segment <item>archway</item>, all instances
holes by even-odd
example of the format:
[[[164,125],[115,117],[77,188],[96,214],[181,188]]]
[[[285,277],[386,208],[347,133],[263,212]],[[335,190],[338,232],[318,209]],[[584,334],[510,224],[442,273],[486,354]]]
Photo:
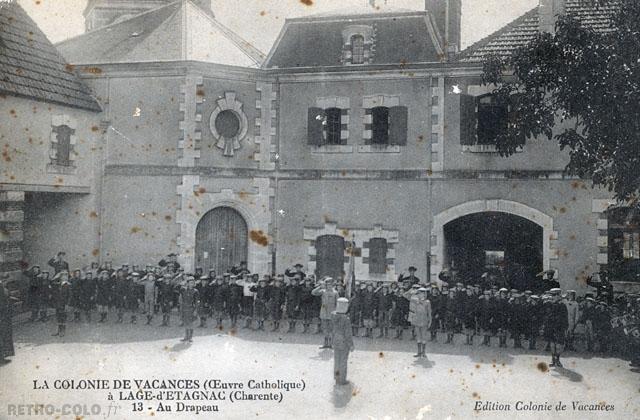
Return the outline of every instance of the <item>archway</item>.
[[[491,212],[504,213],[521,217],[537,225],[542,228],[541,248],[542,252],[542,269],[547,270],[551,268],[551,259],[558,257],[552,253],[552,241],[557,240],[557,233],[553,229],[553,218],[538,210],[521,203],[505,200],[478,200],[460,204],[445,210],[435,216],[433,220],[431,240],[431,281],[437,281],[438,275],[446,265],[446,250],[445,225],[461,217],[474,214]]]
[[[225,272],[242,261],[247,261],[248,249],[248,229],[246,220],[238,211],[230,207],[218,207],[205,214],[199,222],[196,229],[196,267],[202,267],[205,272],[212,269],[219,273]]]
[[[543,268],[542,227],[523,217],[501,212],[482,212],[463,216],[447,223],[444,227],[445,248],[444,261],[446,266],[456,270],[457,278],[465,283],[477,283],[483,273],[490,273],[503,280],[509,285],[520,290],[535,289],[536,276]]]

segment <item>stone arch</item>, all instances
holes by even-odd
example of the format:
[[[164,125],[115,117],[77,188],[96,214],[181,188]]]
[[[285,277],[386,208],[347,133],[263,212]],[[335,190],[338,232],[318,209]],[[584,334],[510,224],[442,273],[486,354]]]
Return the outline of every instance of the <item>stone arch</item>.
[[[558,257],[554,251],[557,232],[553,230],[553,218],[542,212],[519,202],[504,200],[477,200],[460,204],[445,210],[434,216],[431,233],[431,278],[434,282],[443,267],[445,249],[444,226],[448,223],[466,215],[485,212],[502,212],[522,217],[542,227],[543,231],[543,269],[548,271],[551,267],[551,260]]]

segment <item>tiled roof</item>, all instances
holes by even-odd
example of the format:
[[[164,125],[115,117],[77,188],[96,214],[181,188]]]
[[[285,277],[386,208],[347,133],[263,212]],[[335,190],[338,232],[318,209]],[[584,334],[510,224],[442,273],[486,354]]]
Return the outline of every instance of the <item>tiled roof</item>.
[[[538,8],[536,7],[496,32],[470,46],[461,53],[460,62],[481,62],[487,57],[491,55],[506,57],[519,48],[524,46],[532,40],[538,32],[539,24]],[[618,2],[614,0],[608,0],[599,5],[581,0],[568,0],[566,9],[568,15],[572,16],[578,20],[585,26],[600,32],[611,31],[611,16],[618,8]]]
[[[373,28],[375,53],[369,64],[394,64],[436,62],[442,61],[441,47],[427,11],[394,12],[380,14],[348,15],[319,15],[301,18],[288,19],[265,64],[265,68],[305,68],[342,66],[342,55],[344,42],[342,33],[348,26],[365,25]]]
[[[101,107],[92,95],[89,88],[84,84],[34,22],[15,1],[0,2],[0,92],[4,93],[67,106],[95,111],[101,111]]]
[[[221,64],[248,67],[259,67],[265,55],[219,22],[214,16],[189,0],[180,0],[118,23],[111,24],[67,40],[57,45],[64,57],[73,64],[96,64],[193,60]]]

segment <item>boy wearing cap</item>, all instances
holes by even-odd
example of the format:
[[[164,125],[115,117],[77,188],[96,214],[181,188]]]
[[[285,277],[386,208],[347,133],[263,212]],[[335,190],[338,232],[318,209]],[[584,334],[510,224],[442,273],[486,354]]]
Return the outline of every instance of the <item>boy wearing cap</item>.
[[[248,275],[250,274],[244,274],[240,279],[236,281],[236,284],[242,287],[242,313],[245,318],[245,320],[243,328],[250,328],[253,318],[254,305],[255,293],[250,290],[257,285],[259,278],[259,274]]]
[[[170,273],[166,273],[159,284],[158,297],[161,312],[163,317],[161,326],[170,326],[170,316],[172,307],[173,297],[173,286],[171,283],[172,277]]]
[[[298,277],[300,282],[306,278],[306,274],[303,271],[303,265],[299,263],[298,263],[293,266],[293,271],[290,267],[285,270],[285,276],[290,278],[297,277]]]
[[[227,286],[227,313],[229,317],[232,329],[235,329],[237,325],[237,319],[240,314],[243,295],[243,287],[237,284],[238,276],[231,276],[229,284]]]
[[[578,322],[578,315],[579,305],[576,299],[576,291],[572,290],[568,290],[564,299],[564,303],[567,308],[568,316],[568,322],[567,337],[566,346],[568,350],[575,351],[574,345],[573,344],[574,340],[575,328]]]
[[[301,287],[298,283],[302,280],[301,276],[296,274],[293,277],[290,284],[285,287],[285,311],[288,322],[288,333],[295,332],[296,326],[296,321],[299,317],[299,310],[301,298]]]
[[[146,316],[146,325],[151,325],[153,319],[154,309],[157,299],[156,277],[154,273],[149,272],[149,273],[140,280],[139,279],[139,284],[142,290],[142,301],[143,303],[141,313]]]
[[[200,300],[198,308],[199,324],[199,328],[205,328],[208,315],[209,315],[210,309],[208,289],[210,280],[208,276],[203,275],[199,277],[197,284],[195,286],[200,296]]]
[[[267,316],[267,308],[269,297],[269,293],[268,282],[270,279],[269,275],[264,275],[262,279],[261,278],[256,286],[252,286],[250,290],[255,293],[254,310],[254,316],[256,319],[258,324],[257,326],[257,330],[264,330],[264,322]]]
[[[68,304],[73,310],[73,322],[80,322],[81,318],[82,304],[81,305],[82,297],[82,286],[83,280],[80,270],[74,270],[71,275],[69,279],[71,294],[70,299]]]
[[[49,260],[47,264],[54,269],[54,275],[56,275],[62,271],[66,271],[69,272],[69,264],[63,259],[67,254],[63,251],[59,251],[57,255]]]
[[[212,318],[216,320],[216,328],[221,329],[227,302],[228,288],[224,281],[224,276],[218,275],[215,280],[215,283],[211,285],[209,290],[210,296],[210,301],[212,312]]]
[[[331,338],[334,348],[334,376],[336,385],[344,385],[348,384],[347,377],[348,357],[350,352],[353,351],[354,346],[351,328],[351,323],[347,314],[349,302],[347,298],[337,298],[334,310],[330,311],[332,327]]]
[[[268,303],[270,316],[272,320],[273,324],[272,331],[276,331],[279,329],[282,316],[282,308],[284,304],[285,300],[285,290],[283,286],[283,276],[277,275],[274,284],[269,287],[269,298]]]
[[[181,289],[180,298],[180,307],[182,322],[185,328],[185,337],[180,341],[187,342],[192,342],[193,334],[193,330],[192,326],[195,319],[195,312],[198,306],[199,298],[199,294],[195,286],[195,281],[193,277],[187,277],[186,285]]]
[[[100,314],[100,318],[99,322],[102,323],[106,321],[108,315],[109,307],[111,303],[113,288],[113,281],[110,277],[108,271],[103,270],[98,274],[96,301],[98,313]]]
[[[321,303],[320,314],[321,326],[324,333],[324,344],[319,348],[323,349],[332,348],[331,339],[332,341],[332,314],[336,307],[336,303],[338,298],[338,293],[334,286],[334,281],[332,277],[327,277],[312,291],[312,295],[320,298]],[[346,307],[345,311],[349,309]],[[348,317],[344,317],[348,320]]]
[[[376,294],[377,296],[377,309],[378,327],[380,328],[380,332],[377,338],[388,337],[388,333],[391,314],[393,306],[393,298],[390,293],[388,284],[383,284],[378,290]]]
[[[416,298],[411,306],[411,322],[416,332],[416,338],[418,350],[416,355],[413,357],[426,357],[425,353],[427,332],[431,326],[432,321],[431,304],[427,297],[427,288],[419,288],[416,293]]]
[[[125,299],[126,299],[127,289],[126,281],[124,271],[118,269],[115,273],[115,277],[113,297],[113,303],[116,309],[117,313],[117,322],[122,324],[126,304]]]
[[[51,335],[56,336],[64,337],[66,332],[67,310],[71,295],[71,290],[67,271],[61,271],[54,277],[51,288],[52,304],[55,310],[58,327],[57,332]]]
[[[307,333],[310,325],[315,317],[314,305],[315,297],[311,294],[314,288],[313,279],[311,276],[306,278],[303,285],[300,290],[300,305],[302,309],[303,333]]]
[[[421,283],[419,278],[415,276],[416,271],[417,271],[416,267],[412,266],[411,265],[408,269],[409,274],[407,275],[403,272],[399,275],[398,280],[399,283],[404,283],[402,282],[408,281],[412,285]]]
[[[375,312],[377,304],[376,297],[373,284],[369,283],[366,287],[365,291],[361,294],[362,300],[362,317],[364,322],[365,332],[365,337],[372,337],[372,331],[375,326]]]
[[[555,287],[549,291],[551,295],[548,310],[548,315],[545,324],[545,329],[549,330],[548,338],[550,339],[550,344],[552,355],[552,361],[550,366],[555,367],[563,367],[559,359],[564,348],[566,333],[568,325],[568,317],[567,308],[561,300],[561,289]]]

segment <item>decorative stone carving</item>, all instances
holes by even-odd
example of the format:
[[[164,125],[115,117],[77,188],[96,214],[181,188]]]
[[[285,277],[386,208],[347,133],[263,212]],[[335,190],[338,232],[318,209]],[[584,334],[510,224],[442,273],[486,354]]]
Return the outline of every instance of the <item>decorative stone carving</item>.
[[[233,156],[235,151],[241,148],[241,141],[247,136],[248,126],[248,120],[246,115],[243,110],[243,104],[237,100],[235,92],[225,92],[225,97],[217,100],[217,106],[212,113],[209,120],[209,127],[213,136],[217,140],[216,147],[222,149],[224,156]]]

